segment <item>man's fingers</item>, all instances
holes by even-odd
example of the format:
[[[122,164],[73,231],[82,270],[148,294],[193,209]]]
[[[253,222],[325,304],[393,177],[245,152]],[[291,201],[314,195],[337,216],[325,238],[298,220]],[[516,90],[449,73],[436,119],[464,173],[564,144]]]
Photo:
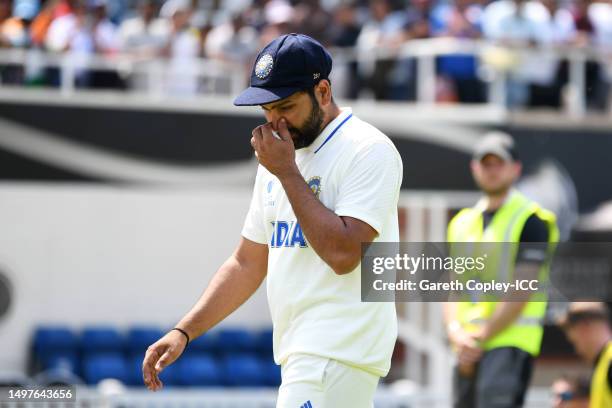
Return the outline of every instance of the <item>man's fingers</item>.
[[[274,135],[274,130],[271,123],[269,122],[261,126],[261,129],[262,139],[264,143],[269,143],[273,142],[276,138]]]
[[[155,367],[160,358],[161,352],[158,347],[151,346],[147,351],[145,355],[143,362],[143,379],[148,388],[153,391],[157,390],[161,387],[161,383],[158,377]]]
[[[152,370],[155,359],[156,353],[157,352],[150,348],[147,351],[143,360],[142,369],[144,382],[148,385],[151,384],[152,378]]]
[[[290,132],[289,132],[286,120],[282,117],[278,122],[278,133],[281,139],[285,141],[290,141],[292,140]]]
[[[251,144],[256,153],[256,157],[257,156],[257,152],[261,151],[263,149],[263,145],[262,126],[258,126],[258,127],[254,129],[252,133]]]
[[[459,355],[459,360],[464,363],[470,364],[475,363],[480,360],[482,354],[482,350],[474,348],[470,348],[466,347],[461,350],[461,351]]]
[[[266,125],[261,125],[257,127],[252,131],[252,137],[257,141],[261,141],[263,137],[262,132],[262,127]]]

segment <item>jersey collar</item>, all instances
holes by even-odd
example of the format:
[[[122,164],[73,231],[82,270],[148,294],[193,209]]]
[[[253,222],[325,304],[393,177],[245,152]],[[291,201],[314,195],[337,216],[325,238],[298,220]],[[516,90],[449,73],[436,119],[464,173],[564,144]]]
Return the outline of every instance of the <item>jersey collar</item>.
[[[310,152],[316,153],[328,143],[332,140],[340,129],[352,116],[352,109],[347,107],[343,107],[340,114],[328,124],[311,145],[304,149]]]

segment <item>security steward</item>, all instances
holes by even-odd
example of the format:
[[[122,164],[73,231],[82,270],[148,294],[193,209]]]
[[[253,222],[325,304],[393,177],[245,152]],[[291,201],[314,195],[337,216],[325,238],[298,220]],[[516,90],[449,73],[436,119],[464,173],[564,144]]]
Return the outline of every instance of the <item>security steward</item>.
[[[469,296],[469,301],[445,303],[444,314],[449,339],[457,355],[458,363],[454,373],[453,407],[458,408],[516,408],[522,406],[531,375],[534,357],[539,354],[543,332],[542,322],[547,306],[545,294],[539,293],[518,298],[479,299],[479,295]],[[520,176],[522,167],[517,155],[514,141],[510,135],[500,132],[491,132],[483,137],[476,146],[471,163],[471,171],[474,179],[484,196],[475,206],[461,210],[448,225],[447,238],[451,246],[461,243],[482,245],[492,242],[498,250],[486,260],[491,276],[482,275],[479,279],[494,280],[506,270],[506,282],[523,277],[536,277],[542,281],[548,276],[551,252],[559,238],[555,215],[528,198],[513,187]],[[543,243],[525,249],[521,243]]]

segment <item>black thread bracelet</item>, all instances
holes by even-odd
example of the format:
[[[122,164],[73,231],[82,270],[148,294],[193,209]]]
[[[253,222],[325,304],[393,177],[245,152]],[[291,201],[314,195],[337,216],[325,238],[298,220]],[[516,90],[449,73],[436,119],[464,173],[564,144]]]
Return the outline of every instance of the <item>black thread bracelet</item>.
[[[183,330],[183,329],[176,327],[172,329],[171,330],[171,331],[175,330],[178,331],[184,335],[187,341],[185,346],[183,350],[183,353],[187,347],[187,346],[190,342],[190,338],[186,331]]]

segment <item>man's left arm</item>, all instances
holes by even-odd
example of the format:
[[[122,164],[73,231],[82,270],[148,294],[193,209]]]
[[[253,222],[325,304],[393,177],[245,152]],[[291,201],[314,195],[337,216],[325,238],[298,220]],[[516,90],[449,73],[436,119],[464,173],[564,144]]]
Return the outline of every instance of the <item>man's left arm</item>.
[[[400,171],[389,171],[392,167],[383,161],[397,158],[390,156],[393,152],[392,147],[382,143],[379,149],[386,157],[380,157],[374,151],[360,161],[356,160],[358,167],[349,170],[352,183],[340,187],[340,196],[335,211],[324,206],[314,194],[305,181],[295,163],[295,154],[290,136],[282,120],[278,130],[281,140],[276,139],[272,134],[271,124],[263,125],[254,131],[252,142],[260,162],[264,166],[279,179],[290,202],[299,223],[311,247],[337,274],[345,274],[354,270],[361,261],[361,243],[373,241],[379,233],[382,222],[380,214],[393,208],[398,203],[389,198],[396,197],[401,179]],[[357,189],[350,184],[360,184],[362,192],[371,191],[367,194],[362,194],[361,201],[375,207],[377,211],[371,211],[371,217],[366,216],[367,210],[362,213],[348,211],[342,212],[344,204],[352,199]]]
[[[540,219],[537,215],[533,214],[527,220],[521,233],[520,244],[527,244],[519,246],[515,264],[514,277],[515,280],[527,280],[536,279],[542,266],[548,259],[548,251],[546,245],[528,245],[527,243],[543,243],[548,242],[548,227],[544,221]],[[529,301],[529,295],[524,291],[515,290],[508,294],[506,301],[499,302],[494,312],[477,337],[481,341],[485,341],[494,337],[516,321]]]

